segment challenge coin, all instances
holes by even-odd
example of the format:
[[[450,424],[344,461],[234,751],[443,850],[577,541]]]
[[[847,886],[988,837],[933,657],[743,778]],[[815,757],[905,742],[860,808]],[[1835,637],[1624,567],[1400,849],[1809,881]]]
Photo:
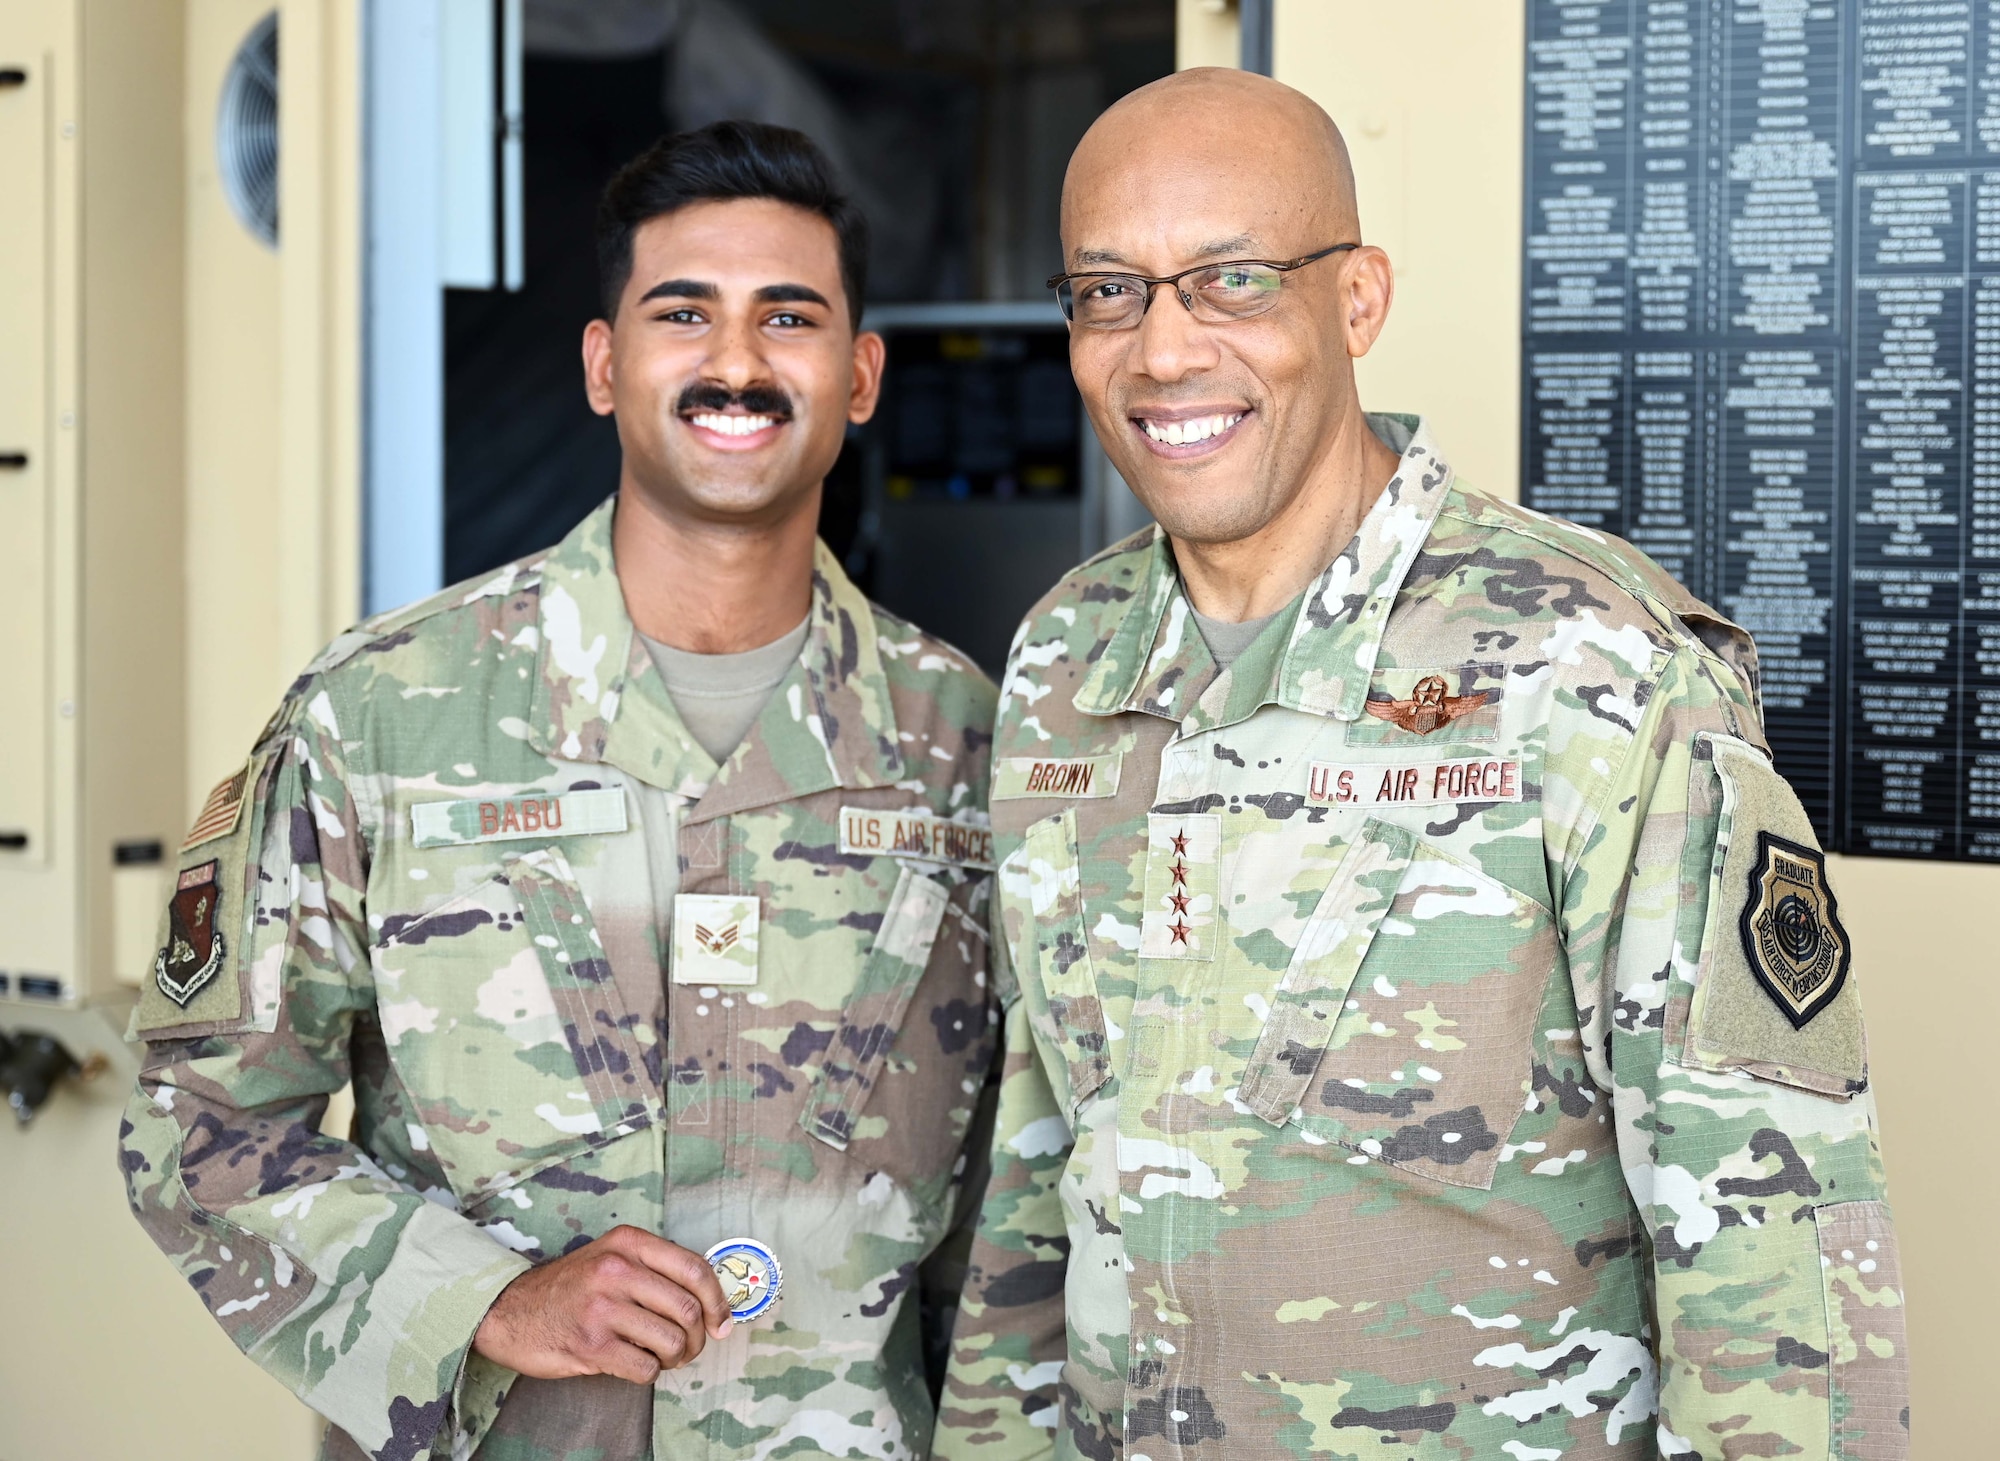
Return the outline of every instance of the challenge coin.
[[[781,1295],[783,1280],[782,1267],[771,1249],[755,1239],[736,1238],[720,1241],[703,1255],[719,1279],[734,1320],[751,1323],[776,1305]]]

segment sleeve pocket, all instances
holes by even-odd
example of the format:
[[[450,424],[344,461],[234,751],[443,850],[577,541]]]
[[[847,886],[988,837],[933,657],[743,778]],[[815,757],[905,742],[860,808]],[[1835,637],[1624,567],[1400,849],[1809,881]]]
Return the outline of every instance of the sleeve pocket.
[[[1715,1072],[1735,1071],[1825,1096],[1845,1098],[1866,1087],[1866,1059],[1858,993],[1847,972],[1852,951],[1810,822],[1798,799],[1760,751],[1737,738],[1711,733],[1697,737],[1690,774],[1689,827],[1714,827],[1713,846],[1691,838],[1684,877],[1705,877],[1706,908],[1693,992],[1684,1017],[1670,1005],[1665,1033],[1668,1048],[1682,1065]]]
[[[1843,1458],[1887,1458],[1897,1461],[1909,1454],[1908,1358],[1903,1290],[1898,1251],[1888,1204],[1877,1199],[1826,1205],[1815,1210],[1827,1320],[1831,1456]]]
[[[263,750],[213,790],[190,829],[180,855],[152,966],[145,971],[141,999],[132,1019],[132,1033],[150,1040],[195,1038],[259,1027],[260,1004],[269,1003],[275,1017],[275,999],[258,1000],[253,989],[258,937],[257,901],[266,884],[261,873],[266,862],[275,870],[269,886],[282,891],[294,888],[287,812],[304,799],[298,770],[282,739]],[[275,928],[296,930],[309,921],[310,911],[294,905],[287,918],[270,920]],[[287,839],[265,846],[275,810],[277,830]]]

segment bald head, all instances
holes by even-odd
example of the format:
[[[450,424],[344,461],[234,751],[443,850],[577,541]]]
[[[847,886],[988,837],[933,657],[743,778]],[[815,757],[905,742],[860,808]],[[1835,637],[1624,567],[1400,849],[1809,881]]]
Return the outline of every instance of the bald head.
[[[1326,561],[1322,556],[1295,574],[1268,571],[1286,553],[1331,555],[1395,467],[1395,454],[1374,437],[1359,406],[1352,360],[1368,352],[1387,319],[1394,273],[1382,250],[1361,243],[1352,169],[1342,136],[1324,110],[1303,94],[1268,78],[1232,69],[1184,71],[1131,93],[1102,115],[1078,145],[1066,175],[1060,221],[1066,272],[1087,276],[1069,281],[1071,366],[1086,407],[1111,461],[1185,555],[1206,545],[1284,544],[1245,551],[1260,564],[1231,606],[1238,610],[1279,588],[1291,594]],[[1220,267],[1257,261],[1292,266],[1277,274]],[[1145,284],[1147,280],[1176,279],[1176,290]],[[1183,557],[1182,571],[1201,576],[1193,558]]]
[[[1202,216],[1215,213],[1218,202],[1233,208],[1256,247],[1221,250],[1235,256],[1292,257],[1334,242],[1360,239],[1353,173],[1344,139],[1328,114],[1308,96],[1268,77],[1228,68],[1196,68],[1171,75],[1129,93],[1096,119],[1074,153],[1065,177],[1061,226],[1066,266],[1073,269],[1135,261],[1105,259],[1103,241],[1086,237],[1095,219],[1108,212],[1130,220],[1140,199],[1168,204],[1161,212],[1177,212],[1182,201],[1203,200]],[[1317,240],[1290,248],[1293,237]]]

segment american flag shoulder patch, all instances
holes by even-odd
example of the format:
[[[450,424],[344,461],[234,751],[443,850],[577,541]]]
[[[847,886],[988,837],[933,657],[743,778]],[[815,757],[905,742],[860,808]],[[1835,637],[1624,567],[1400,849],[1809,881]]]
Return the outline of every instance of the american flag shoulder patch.
[[[235,830],[246,795],[250,767],[246,765],[224,779],[212,790],[194,821],[183,844],[183,851],[230,834]]]

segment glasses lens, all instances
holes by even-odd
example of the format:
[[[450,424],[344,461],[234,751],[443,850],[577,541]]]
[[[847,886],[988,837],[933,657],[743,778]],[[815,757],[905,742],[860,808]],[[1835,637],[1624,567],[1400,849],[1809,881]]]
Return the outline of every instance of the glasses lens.
[[[1181,285],[1193,299],[1193,310],[1198,317],[1209,319],[1238,319],[1262,313],[1275,305],[1283,280],[1283,272],[1267,265],[1250,263],[1220,265],[1186,276]]]
[[[1144,316],[1148,287],[1139,279],[1129,276],[1095,275],[1078,278],[1065,288],[1073,291],[1070,316],[1075,322],[1091,328],[1112,329],[1130,328]]]

